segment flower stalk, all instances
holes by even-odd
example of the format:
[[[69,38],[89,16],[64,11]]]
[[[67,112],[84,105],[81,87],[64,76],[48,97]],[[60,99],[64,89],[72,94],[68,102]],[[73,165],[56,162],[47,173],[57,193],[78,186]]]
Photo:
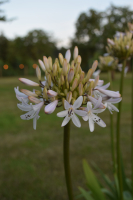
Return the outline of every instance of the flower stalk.
[[[120,102],[118,106],[119,111],[117,117],[117,133],[116,142],[117,160],[117,173],[119,182],[120,194],[120,199],[123,200],[123,187],[122,178],[121,163],[121,157],[120,142],[120,123],[122,108],[122,102]],[[123,62],[123,66],[122,71],[120,85],[120,94],[123,95],[123,90],[124,76],[124,72],[126,64],[126,58]]]
[[[131,121],[132,119],[131,124],[131,166],[132,180],[132,194],[133,192],[133,57],[131,60],[132,74],[132,100],[131,98],[132,105],[132,109],[131,110],[132,114],[131,112],[132,117]]]
[[[71,124],[70,120],[66,126],[64,126],[64,141],[63,145],[64,159],[64,163],[65,177],[67,189],[69,200],[73,200],[74,199],[73,196],[72,184],[71,179],[70,164],[69,151],[70,135],[70,122]]]
[[[110,135],[111,139],[111,151],[112,155],[113,167],[113,172],[115,175],[116,169],[116,165],[115,152],[114,137],[114,127],[113,116],[110,112],[110,121],[111,125],[110,123],[111,127]],[[112,91],[112,79],[111,75],[112,71],[108,71],[109,80],[110,84],[110,88]]]

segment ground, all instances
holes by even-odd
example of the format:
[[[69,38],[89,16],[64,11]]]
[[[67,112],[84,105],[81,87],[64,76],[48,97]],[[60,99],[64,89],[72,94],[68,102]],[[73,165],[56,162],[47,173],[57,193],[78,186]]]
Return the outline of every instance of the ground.
[[[67,196],[63,165],[63,154],[62,150],[63,146],[63,128],[61,128],[62,118],[58,118],[55,114],[62,109],[57,109],[54,114],[49,115],[45,115],[43,109],[41,111],[37,126],[37,131],[33,130],[33,121],[24,121],[19,118],[22,113],[23,112],[16,107],[18,102],[15,96],[14,87],[19,86],[22,88],[29,88],[19,82],[17,77],[10,78],[1,78],[0,81],[0,200],[68,200]],[[90,133],[87,122],[85,122],[80,118],[82,124],[82,128],[78,128],[73,125],[71,127],[71,133],[70,152],[72,179],[74,192],[75,196],[79,194],[78,186],[86,187],[86,183],[82,167],[82,160],[85,158],[91,166],[94,161],[105,173],[112,177],[112,167],[110,145],[110,116],[108,110],[107,110],[99,115],[107,125],[107,128],[102,128],[97,125],[96,124],[94,133]],[[123,100],[121,126],[121,148],[123,153],[124,163],[126,168],[127,176],[129,177],[131,173],[130,167],[131,153],[130,155],[131,143],[131,74],[128,74],[125,78]],[[113,87],[115,91],[119,91],[120,74],[116,74],[113,83]],[[113,113],[115,134],[116,136],[116,120],[117,114]],[[104,74],[100,77],[107,82],[107,74]],[[37,81],[35,77],[30,77],[30,79]],[[98,178],[100,178],[99,174],[95,172]]]

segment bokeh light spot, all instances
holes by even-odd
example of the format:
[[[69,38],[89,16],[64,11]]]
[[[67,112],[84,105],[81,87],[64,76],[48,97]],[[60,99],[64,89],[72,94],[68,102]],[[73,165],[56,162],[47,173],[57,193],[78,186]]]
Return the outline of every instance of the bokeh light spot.
[[[6,64],[2,67],[6,70],[9,68],[7,64]]]
[[[36,69],[37,65],[38,64],[33,64],[33,68]]]
[[[23,63],[22,65],[21,63],[19,66],[20,69],[23,69],[24,67]]]

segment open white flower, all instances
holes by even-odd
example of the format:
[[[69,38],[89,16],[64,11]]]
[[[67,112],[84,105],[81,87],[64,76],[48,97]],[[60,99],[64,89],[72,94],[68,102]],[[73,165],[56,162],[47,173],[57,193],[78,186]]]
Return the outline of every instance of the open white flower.
[[[100,96],[99,98],[96,105],[95,105],[93,109],[92,107],[92,103],[90,102],[87,103],[87,109],[86,107],[87,113],[87,115],[83,117],[84,122],[85,121],[88,121],[89,123],[89,127],[91,132],[95,131],[94,130],[94,123],[96,123],[100,126],[102,127],[106,127],[106,125],[102,119],[93,113],[100,113],[104,111],[106,109],[97,109],[101,103],[102,99]]]
[[[25,94],[19,91],[19,87],[17,85],[17,88],[14,88],[14,90],[16,94],[16,98],[21,102],[22,102],[22,98],[27,104],[29,100],[28,98],[28,95]]]
[[[75,113],[80,116],[82,116],[82,117],[86,115],[86,111],[81,110],[77,110],[77,108],[79,108],[82,104],[83,98],[81,95],[74,103],[73,105],[70,105],[65,99],[64,106],[66,110],[62,111],[58,113],[57,114],[58,117],[65,117],[65,119],[63,121],[61,126],[65,126],[70,120],[71,118],[75,126],[80,127],[81,127],[81,124],[78,118],[75,114]]]
[[[118,108],[116,106],[112,105],[116,103],[119,103],[122,99],[121,97],[120,98],[110,98],[106,100],[103,100],[103,102],[106,108],[108,108],[109,111],[110,111],[111,114],[113,114],[112,111],[116,111],[116,112],[119,112]],[[114,103],[112,104],[112,103]]]
[[[33,103],[27,104],[22,98],[22,104],[17,104],[18,108],[22,110],[23,111],[28,111],[28,112],[20,116],[21,118],[21,119],[25,120],[29,120],[33,118],[33,127],[36,131],[36,127],[37,121],[39,118],[38,114],[39,114],[41,108],[44,104],[44,102],[40,102],[39,104],[33,105],[31,104]]]

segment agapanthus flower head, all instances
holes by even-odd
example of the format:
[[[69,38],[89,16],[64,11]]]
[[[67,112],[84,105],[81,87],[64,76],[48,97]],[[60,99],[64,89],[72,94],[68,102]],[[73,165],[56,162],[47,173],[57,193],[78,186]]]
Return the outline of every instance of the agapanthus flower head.
[[[82,126],[77,116],[78,115],[84,118],[87,115],[89,115],[88,119],[92,120],[102,127],[105,127],[105,124],[101,119],[99,123],[95,118],[99,120],[98,116],[94,116],[93,112],[97,114],[105,110],[106,107],[102,101],[102,97],[106,96],[109,98],[117,98],[121,96],[116,92],[111,91],[107,90],[108,85],[103,86],[103,80],[99,80],[99,75],[94,79],[91,78],[97,67],[98,63],[99,62],[95,61],[94,62],[91,69],[85,74],[81,67],[81,63],[82,59],[78,51],[78,47],[74,47],[73,60],[71,57],[71,53],[69,49],[66,53],[64,57],[60,52],[58,58],[53,62],[52,58],[44,56],[43,61],[39,59],[39,66],[36,67],[36,74],[38,79],[38,83],[25,78],[18,78],[21,82],[27,85],[35,87],[34,91],[30,91],[25,89],[21,89],[21,93],[17,88],[15,88],[16,96],[21,103],[17,104],[18,108],[28,113],[21,115],[21,119],[26,120],[33,119],[33,126],[36,130],[36,124],[39,117],[39,113],[40,109],[44,106],[44,110],[45,114],[49,114],[54,113],[55,109],[62,106],[63,110],[56,115],[59,117],[65,117],[61,125],[64,126],[72,119],[75,126],[80,127]],[[40,66],[46,78],[42,81]],[[92,125],[90,125],[91,132],[93,130]],[[28,101],[33,102],[28,105]],[[94,109],[89,105],[94,105]],[[91,108],[90,112],[87,108]],[[86,108],[82,106],[88,106]],[[91,112],[93,114],[88,114]]]
[[[130,57],[132,54],[133,56],[133,43],[132,34],[131,32],[127,32],[124,34],[120,33],[119,36],[120,37],[114,37],[114,39],[109,39],[108,37],[107,41],[108,45],[106,48],[108,53],[112,56],[116,57],[120,59],[126,59]]]
[[[116,69],[118,63],[118,59],[111,56],[99,56],[99,62],[98,67],[101,68],[99,69],[103,71],[107,71],[111,70]]]

